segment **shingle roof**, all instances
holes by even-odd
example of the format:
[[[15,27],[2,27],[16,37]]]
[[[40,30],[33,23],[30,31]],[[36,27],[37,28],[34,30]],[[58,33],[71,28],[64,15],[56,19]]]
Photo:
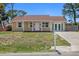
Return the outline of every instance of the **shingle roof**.
[[[42,21],[55,22],[60,22],[60,21],[64,22],[65,20],[63,16],[54,16],[42,15],[30,15],[26,16],[16,16],[12,21],[12,22],[23,21]]]

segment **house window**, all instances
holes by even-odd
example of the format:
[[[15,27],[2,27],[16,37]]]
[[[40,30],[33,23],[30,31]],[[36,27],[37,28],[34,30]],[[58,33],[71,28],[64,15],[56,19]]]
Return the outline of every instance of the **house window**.
[[[30,24],[30,27],[32,27],[32,21]]]
[[[18,27],[22,27],[22,22],[18,22]]]
[[[43,23],[42,27],[48,27],[48,22],[43,22],[42,25]]]
[[[55,24],[55,30],[57,30],[57,24]]]
[[[60,24],[58,24],[59,29],[60,31]]]
[[[52,28],[54,31],[54,24],[52,24]]]

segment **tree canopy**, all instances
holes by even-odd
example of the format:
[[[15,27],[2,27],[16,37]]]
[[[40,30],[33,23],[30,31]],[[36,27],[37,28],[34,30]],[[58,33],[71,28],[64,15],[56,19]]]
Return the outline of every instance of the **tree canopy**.
[[[74,24],[77,25],[76,18],[79,18],[79,4],[77,3],[68,3],[64,4],[63,10],[63,14],[65,18],[68,17],[72,18],[74,20]]]
[[[27,12],[26,12],[22,10],[13,10],[13,14],[12,19],[17,16],[22,16],[26,15]],[[8,17],[11,18],[11,16],[12,10],[8,10],[7,13]]]
[[[1,19],[0,20],[4,20],[5,19],[6,21],[6,18],[10,20],[12,20],[14,17],[19,16],[23,16],[27,14],[28,13],[23,10],[15,10],[14,8],[14,4],[12,3],[0,3],[0,17]],[[5,10],[8,5],[12,6],[9,8],[11,9],[6,12],[6,10]]]
[[[15,10],[14,8],[14,4],[12,3],[8,4],[10,3],[0,3],[0,25],[2,25],[3,30],[5,26],[4,21],[8,21],[8,23],[10,19],[11,21],[14,17],[19,16],[23,16],[27,14],[28,13],[22,10]],[[9,11],[8,9],[6,12],[6,8],[9,4],[11,6]]]

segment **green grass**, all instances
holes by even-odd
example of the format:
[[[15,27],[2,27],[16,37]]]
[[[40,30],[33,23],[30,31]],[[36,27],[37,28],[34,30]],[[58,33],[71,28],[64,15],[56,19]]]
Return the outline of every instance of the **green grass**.
[[[22,52],[43,52],[50,51],[50,49],[53,44],[53,37],[52,33],[48,32],[0,32],[0,53],[15,52],[13,53]],[[57,37],[57,46],[69,46],[70,44],[62,38],[58,36]]]
[[[63,38],[58,35],[57,36],[57,40],[56,38],[57,46],[70,46],[72,44],[69,43]]]

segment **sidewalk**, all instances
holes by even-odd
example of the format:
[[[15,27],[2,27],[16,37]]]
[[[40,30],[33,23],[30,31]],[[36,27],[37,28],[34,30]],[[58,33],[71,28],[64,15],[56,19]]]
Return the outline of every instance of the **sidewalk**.
[[[6,53],[0,54],[0,56],[53,56],[51,55],[56,56],[60,55],[56,53],[58,52],[34,52],[32,53]]]
[[[37,52],[35,53],[8,53],[0,54],[0,56],[75,56],[79,56],[79,52],[62,52],[61,55],[60,55],[56,52]]]
[[[71,47],[69,46],[56,46],[56,50],[57,50],[62,53],[63,52],[72,52]],[[54,47],[51,47],[51,49],[54,49]]]

